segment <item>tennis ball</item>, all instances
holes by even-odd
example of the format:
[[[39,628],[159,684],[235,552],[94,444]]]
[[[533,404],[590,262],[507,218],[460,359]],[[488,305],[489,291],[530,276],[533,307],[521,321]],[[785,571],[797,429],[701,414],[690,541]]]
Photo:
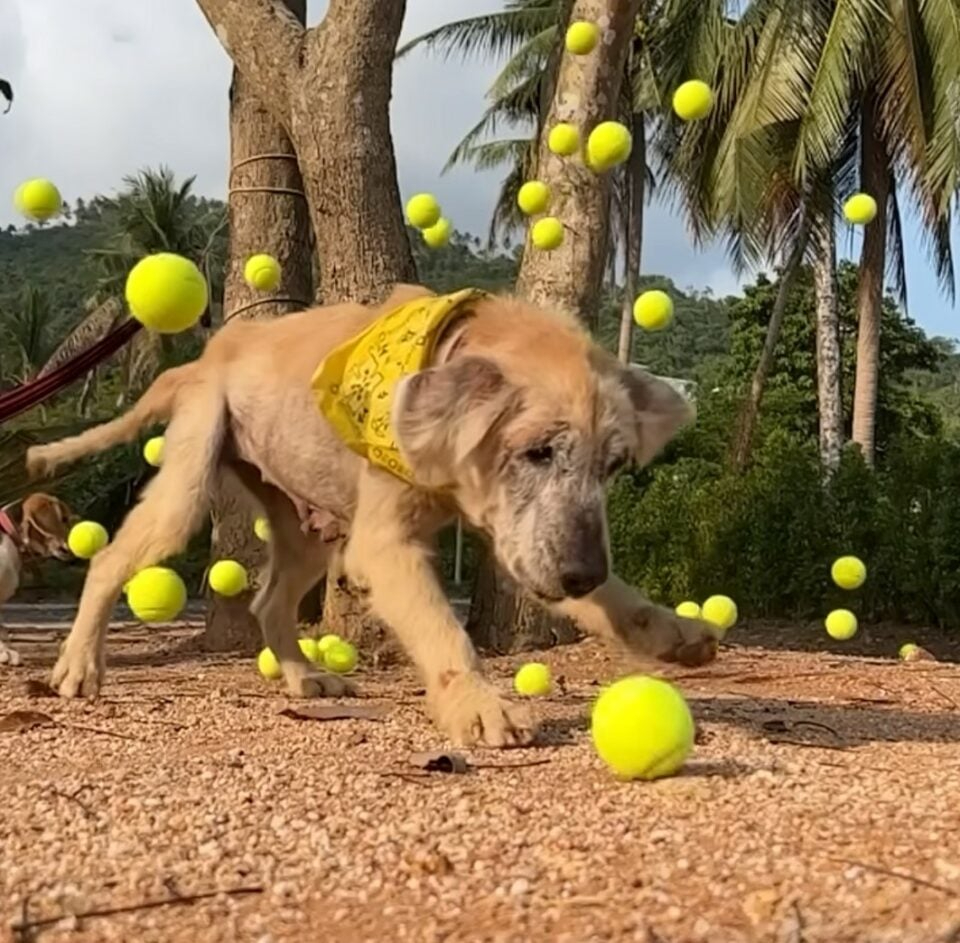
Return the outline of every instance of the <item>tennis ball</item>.
[[[14,203],[17,210],[26,217],[38,221],[45,221],[52,218],[60,213],[63,201],[60,193],[56,186],[48,180],[41,178],[37,178],[25,182],[18,187],[14,195]]]
[[[323,663],[328,670],[338,674],[343,674],[351,672],[357,667],[358,655],[356,648],[350,643],[339,638],[336,642],[329,644],[323,653]]]
[[[712,625],[719,630],[719,637],[723,638],[726,633],[736,622],[738,618],[738,612],[736,604],[730,597],[722,595],[715,595],[708,598],[702,606],[702,619]]]
[[[614,121],[607,121],[599,124],[591,132],[587,141],[587,162],[589,167],[597,172],[605,171],[625,161],[629,156],[632,149],[632,135],[624,124]]]
[[[560,156],[569,156],[577,152],[580,145],[580,137],[578,129],[574,125],[567,123],[557,123],[550,131],[548,135],[548,147],[551,152]]]
[[[433,226],[439,221],[441,210],[437,201],[433,195],[426,193],[421,193],[410,198],[406,205],[406,212],[409,223],[420,230],[427,229]]]
[[[831,566],[831,576],[836,585],[843,589],[854,590],[862,586],[866,579],[867,573],[864,563],[858,558],[852,555],[839,557]]]
[[[314,665],[322,661],[322,657],[317,640],[310,637],[302,637],[297,640],[302,654]]]
[[[547,184],[537,180],[532,180],[524,183],[519,189],[517,199],[518,206],[524,214],[531,215],[543,212],[547,208],[550,198],[550,189]]]
[[[263,677],[269,680],[276,680],[282,677],[282,671],[279,662],[271,649],[267,647],[261,650],[257,659],[257,666],[260,673]]]
[[[238,562],[234,560],[226,559],[218,561],[211,566],[208,576],[208,583],[211,589],[220,595],[228,597],[236,596],[248,588],[248,577],[246,569]]]
[[[263,291],[273,291],[278,287],[281,277],[281,268],[277,260],[267,254],[257,254],[248,258],[244,267],[244,278],[250,287]]]
[[[843,206],[844,217],[851,223],[857,225],[867,225],[875,218],[877,211],[877,203],[873,197],[865,193],[856,193],[847,199]]]
[[[271,529],[268,519],[264,517],[257,517],[254,522],[253,529],[256,536],[263,542],[268,542],[271,537]]]
[[[899,649],[898,655],[901,660],[908,661],[913,660],[919,650],[919,646],[917,644],[908,642],[903,644]]]
[[[154,467],[160,467],[162,463],[165,440],[163,436],[151,437],[145,444],[142,453],[145,461],[150,465]]]
[[[600,38],[600,30],[596,24],[586,21],[576,21],[570,25],[566,33],[565,40],[566,49],[573,55],[585,55],[590,53],[596,46]]]
[[[109,538],[106,530],[99,522],[89,521],[81,521],[73,526],[69,532],[67,542],[69,548],[74,555],[81,559],[90,559],[108,543]]]
[[[318,649],[322,657],[331,646],[342,641],[341,636],[332,633],[323,635],[318,641]]]
[[[166,334],[176,333],[192,327],[206,309],[208,298],[207,284],[201,272],[193,262],[182,256],[171,253],[157,253],[141,259],[130,272],[127,279],[125,293],[127,302],[133,316],[149,329]]]
[[[649,331],[658,331],[667,327],[672,321],[674,309],[672,300],[666,292],[659,290],[649,290],[640,294],[635,301],[633,311],[635,321],[642,328]]]
[[[598,698],[592,711],[591,732],[594,745],[600,757],[619,778],[650,780],[673,774],[680,769],[692,749],[694,737],[694,722],[687,703],[677,689],[667,682],[650,676],[635,675],[619,680],[605,689]]]
[[[702,611],[700,605],[692,601],[685,601],[676,606],[675,610],[676,614],[682,617],[693,619],[702,619]]]
[[[422,231],[423,240],[428,247],[436,249],[441,248],[449,243],[452,227],[450,220],[441,216],[436,223]]]
[[[550,692],[552,682],[550,668],[546,664],[539,662],[530,662],[521,666],[516,673],[514,679],[514,686],[517,693],[524,696],[544,696]]]
[[[178,574],[171,569],[159,566],[153,566],[140,571],[127,583],[127,602],[136,617],[145,622],[164,622],[174,619],[186,605],[187,595],[186,586]]]
[[[547,251],[555,249],[560,246],[564,238],[564,229],[562,223],[555,217],[543,217],[533,224],[531,231],[531,238],[534,246],[539,249]]]
[[[854,613],[845,609],[838,609],[829,613],[825,620],[825,626],[828,634],[833,638],[839,640],[847,640],[853,637],[858,629],[858,622]]]
[[[698,80],[690,80],[683,83],[675,90],[672,103],[675,112],[683,121],[689,121],[701,119],[709,113],[713,105],[714,97],[712,90],[705,82]]]

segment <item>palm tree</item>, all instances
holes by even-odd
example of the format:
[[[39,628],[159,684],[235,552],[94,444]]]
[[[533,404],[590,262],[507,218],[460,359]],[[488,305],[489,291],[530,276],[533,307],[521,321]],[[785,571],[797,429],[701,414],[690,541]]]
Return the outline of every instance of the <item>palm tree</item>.
[[[22,292],[18,303],[3,320],[0,337],[5,353],[12,354],[15,365],[12,369],[8,366],[9,376],[19,384],[26,382],[39,372],[56,347],[57,327],[62,319],[52,308],[48,296],[40,289],[29,284]]]

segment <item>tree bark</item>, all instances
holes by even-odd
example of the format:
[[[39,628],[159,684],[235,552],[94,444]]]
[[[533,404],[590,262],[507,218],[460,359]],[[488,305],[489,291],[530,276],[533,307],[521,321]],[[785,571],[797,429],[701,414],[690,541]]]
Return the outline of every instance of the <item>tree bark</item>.
[[[836,251],[834,217],[831,209],[815,233],[813,271],[816,302],[816,346],[820,453],[822,465],[828,476],[836,470],[840,462],[843,443],[843,418],[840,379],[841,375],[841,355],[839,333],[839,318],[836,288]]]
[[[646,175],[646,148],[644,115],[634,113],[632,123],[633,149],[628,163],[627,174],[628,193],[625,220],[625,277],[618,345],[618,358],[622,364],[630,363],[634,324],[633,310],[641,264]]]
[[[886,256],[887,203],[890,187],[887,156],[879,136],[879,119],[873,99],[869,98],[862,104],[861,123],[861,183],[863,190],[875,199],[877,206],[876,218],[864,228],[856,303],[858,322],[857,354],[853,410],[852,440],[860,446],[865,461],[872,466],[875,456],[875,430],[880,348],[881,314]]]
[[[583,144],[595,124],[617,116],[620,89],[640,0],[574,0],[568,20],[608,21],[606,37],[588,56],[562,55],[547,117],[540,134],[536,176],[549,185],[552,195],[550,212],[563,222],[566,230],[562,245],[549,253],[537,249],[527,240],[517,284],[518,293],[532,302],[576,313],[592,330],[597,327],[598,302],[608,255],[610,176],[593,174],[579,157],[563,158],[553,154],[546,145],[549,131],[557,122],[569,122],[580,128]],[[480,566],[467,628],[479,646],[504,651],[532,647],[546,647],[573,636],[570,624],[549,614],[514,586],[486,553]]]

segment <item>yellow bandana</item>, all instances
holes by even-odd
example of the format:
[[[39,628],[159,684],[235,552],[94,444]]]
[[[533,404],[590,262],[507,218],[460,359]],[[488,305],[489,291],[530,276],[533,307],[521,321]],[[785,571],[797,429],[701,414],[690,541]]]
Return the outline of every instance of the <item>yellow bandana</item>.
[[[311,386],[320,410],[344,444],[355,452],[407,482],[413,482],[413,474],[403,459],[391,425],[391,415],[394,391],[399,380],[430,365],[436,341],[443,328],[464,304],[487,297],[485,291],[466,289],[448,295],[423,297],[407,303],[378,319],[359,335],[336,348],[322,361],[312,378]]]

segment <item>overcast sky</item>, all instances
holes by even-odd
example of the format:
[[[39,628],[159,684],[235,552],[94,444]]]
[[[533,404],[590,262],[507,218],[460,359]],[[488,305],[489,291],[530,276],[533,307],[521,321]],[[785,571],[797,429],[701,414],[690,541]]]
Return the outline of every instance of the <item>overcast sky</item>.
[[[17,96],[13,110],[0,118],[0,193],[10,194],[23,179],[42,175],[55,181],[68,201],[116,190],[124,174],[165,162],[180,175],[196,174],[199,193],[224,197],[227,163],[227,93],[230,63],[193,0],[0,0],[0,75],[12,81]],[[486,89],[495,73],[495,64],[444,62],[438,57],[415,54],[397,65],[393,104],[393,129],[403,196],[425,189],[436,193],[457,228],[484,235],[498,181],[496,174],[478,175],[466,170],[439,176],[452,147],[481,114]],[[681,220],[655,202],[647,216],[643,271],[668,275],[681,287],[711,288],[719,295],[735,290],[738,284],[719,248],[698,254],[692,248]],[[915,237],[908,253],[911,313],[929,332],[960,336],[960,312],[941,296]],[[503,0],[408,0],[404,39],[443,22],[501,8]],[[17,222],[8,198],[0,201],[0,225]],[[311,0],[310,22],[318,21],[326,4]],[[842,235],[841,248],[854,249]]]

